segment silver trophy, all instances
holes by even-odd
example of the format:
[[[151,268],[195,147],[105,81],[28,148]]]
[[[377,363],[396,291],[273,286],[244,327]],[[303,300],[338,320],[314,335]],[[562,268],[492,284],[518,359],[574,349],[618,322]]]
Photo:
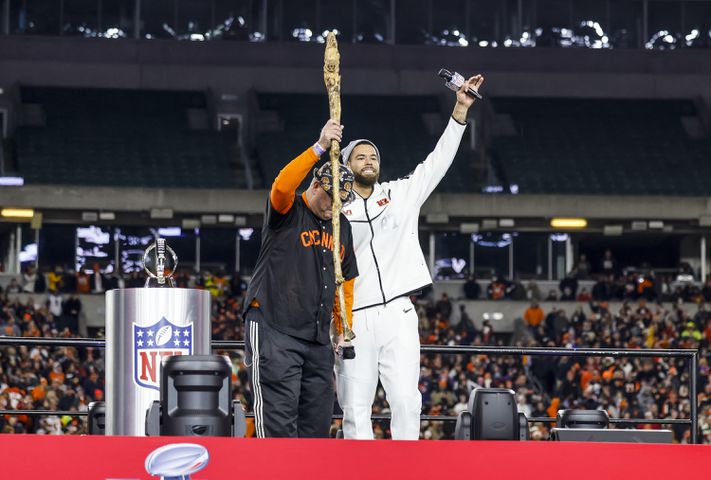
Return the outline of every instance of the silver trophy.
[[[158,237],[156,241],[145,250],[143,258],[143,267],[148,276],[145,283],[146,288],[150,287],[155,281],[156,287],[176,287],[172,277],[176,271],[178,263],[178,258],[174,251],[166,243],[165,239]],[[171,255],[168,258],[167,254]]]

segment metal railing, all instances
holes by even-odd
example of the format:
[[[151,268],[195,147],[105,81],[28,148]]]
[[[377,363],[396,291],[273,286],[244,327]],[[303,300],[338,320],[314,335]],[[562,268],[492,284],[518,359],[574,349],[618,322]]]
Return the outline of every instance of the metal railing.
[[[611,418],[609,423],[618,424],[683,424],[691,426],[691,443],[698,443],[698,416],[697,393],[698,349],[636,349],[533,347],[465,346],[422,345],[420,349],[421,353],[450,355],[469,354],[479,354],[497,356],[547,356],[570,357],[684,358],[689,359],[689,391],[691,411],[689,419],[629,419]],[[0,337],[0,346],[40,346],[105,348],[106,340],[85,338],[29,337]],[[0,415],[17,415],[40,416],[56,415],[85,416],[87,412],[40,410],[0,410]],[[210,342],[213,349],[235,350],[244,349],[245,345],[244,341],[225,341],[219,340]],[[422,421],[456,421],[456,417],[448,416],[421,415]],[[528,423],[555,422],[554,417],[530,417]],[[372,420],[390,420],[390,415],[373,415]],[[343,417],[339,415],[333,415],[337,419]]]

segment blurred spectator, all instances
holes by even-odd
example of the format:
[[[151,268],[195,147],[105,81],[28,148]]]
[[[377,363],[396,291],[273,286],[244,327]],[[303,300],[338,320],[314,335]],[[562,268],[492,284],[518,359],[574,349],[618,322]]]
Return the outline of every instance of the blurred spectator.
[[[558,293],[556,290],[552,289],[550,290],[549,290],[548,294],[545,299],[545,301],[558,301],[559,298]]]
[[[466,280],[463,286],[464,294],[465,298],[469,300],[478,300],[481,293],[481,287],[474,276],[475,275],[469,275]]]
[[[62,309],[62,315],[64,322],[64,326],[66,326],[72,334],[77,335],[79,331],[79,317],[81,312],[82,306],[81,302],[77,294],[72,294],[67,300],[63,302]],[[61,327],[60,331],[64,329]]]
[[[77,281],[76,279],[77,287],[77,292],[81,294],[87,294],[91,292],[90,278],[85,272],[80,270],[77,274]]]
[[[637,277],[634,273],[629,273],[625,278],[624,284],[623,299],[628,300],[632,300],[636,299],[638,295],[637,290]]]
[[[92,293],[103,293],[106,288],[106,279],[101,271],[99,263],[94,263],[90,277],[90,285]]]
[[[578,261],[576,266],[577,274],[577,279],[587,279],[591,271],[591,267],[589,262],[585,253],[581,253]]]
[[[651,272],[647,275],[642,275],[637,278],[637,294],[638,298],[644,298],[648,300],[653,300],[657,296],[655,288],[654,275],[655,273]]]
[[[617,265],[615,260],[610,249],[606,249],[601,263],[601,268],[603,273],[608,274],[612,274],[616,273],[617,269]]]
[[[107,278],[107,290],[120,289],[125,288],[125,281],[123,277],[117,271],[113,271]]]
[[[0,330],[3,336],[21,336],[21,332],[22,333],[13,316],[9,316],[0,323]]]
[[[513,281],[508,284],[506,291],[506,296],[512,300],[521,301],[527,300],[527,293],[526,289],[516,276]]]
[[[16,278],[12,278],[6,288],[6,292],[9,293],[20,293],[22,290],[21,286],[18,283]]]
[[[444,319],[449,320],[452,312],[452,304],[447,293],[443,293],[442,296],[436,305],[436,311],[441,314]]]
[[[491,281],[487,288],[487,298],[491,300],[503,300],[506,294],[506,284],[498,279],[497,275],[493,276]]]
[[[605,276],[600,276],[597,282],[593,287],[592,292],[592,299],[599,301],[608,301],[612,298],[614,290],[614,284],[613,286],[614,278],[612,275],[603,275]]]
[[[559,289],[561,293],[560,300],[568,301],[569,300],[575,300],[577,294],[578,286],[577,271],[574,267],[559,284]]]
[[[482,340],[484,344],[488,344],[493,342],[494,338],[494,329],[489,320],[484,320],[482,326]]]
[[[581,302],[589,302],[592,298],[591,294],[588,292],[587,288],[584,287],[578,294],[576,298],[576,301]]]
[[[544,321],[545,315],[543,309],[539,306],[538,302],[534,300],[530,305],[524,312],[524,319],[531,328],[537,328]]]
[[[527,297],[529,300],[533,300],[540,301],[544,299],[543,294],[537,284],[534,280],[530,280],[526,287],[527,293]]]
[[[47,287],[49,291],[54,291],[58,292],[61,291],[63,275],[63,270],[60,266],[56,266],[54,269],[47,274]]]
[[[63,300],[61,295],[55,289],[51,289],[48,295],[46,304],[49,311],[55,318],[59,319],[62,314],[62,306]]]
[[[475,326],[473,322],[466,311],[466,307],[463,304],[459,306],[460,310],[460,319],[455,328],[457,332],[461,334],[464,333],[467,339],[469,340],[473,339],[476,334],[476,330]]]
[[[549,338],[555,339],[555,344],[560,344],[563,332],[566,331],[569,323],[568,319],[564,310],[553,307],[550,313],[545,318],[545,329],[546,333]]]
[[[682,338],[691,339],[696,341],[700,341],[702,339],[702,335],[700,331],[696,326],[696,324],[692,321],[686,323],[686,327],[681,335]]]
[[[62,278],[61,284],[61,288],[60,292],[65,293],[73,293],[77,291],[77,278],[76,273],[72,268],[67,268],[64,272]]]
[[[28,293],[34,293],[35,291],[37,280],[38,275],[34,266],[32,265],[28,265],[22,275],[22,291]]]
[[[704,301],[709,302],[711,302],[711,275],[707,275],[703,286],[701,292],[702,298],[703,296]]]
[[[174,281],[176,285],[176,287],[181,288],[190,288],[190,276],[187,271],[188,270],[183,269],[179,269],[174,277]]]

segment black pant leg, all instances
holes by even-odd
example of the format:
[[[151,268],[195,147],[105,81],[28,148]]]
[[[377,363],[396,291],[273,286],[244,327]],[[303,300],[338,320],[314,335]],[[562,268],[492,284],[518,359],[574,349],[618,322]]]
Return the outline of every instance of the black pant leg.
[[[301,389],[299,401],[298,430],[298,437],[307,437],[328,438],[332,419],[334,401],[334,353],[331,345],[321,345],[302,341],[304,348],[304,363],[302,372]]]
[[[248,367],[250,382],[254,398],[255,428],[258,437],[297,437],[298,404],[301,380],[301,366],[303,362],[294,339],[270,328],[259,309],[251,308],[246,316],[246,346],[247,352],[245,363]]]

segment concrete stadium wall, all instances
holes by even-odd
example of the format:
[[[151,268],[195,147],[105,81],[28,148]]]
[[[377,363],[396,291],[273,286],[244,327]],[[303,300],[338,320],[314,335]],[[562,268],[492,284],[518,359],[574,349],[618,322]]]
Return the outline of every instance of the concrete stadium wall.
[[[485,218],[548,218],[558,216],[581,216],[591,219],[623,219],[631,220],[648,219],[681,221],[686,220],[698,221],[702,226],[711,226],[711,197],[616,196],[556,195],[499,195],[434,193],[423,206],[420,214],[443,213],[460,220]],[[171,208],[176,213],[195,215],[213,213],[231,213],[258,216],[257,222],[260,226],[268,191],[173,189],[153,189],[65,186],[26,186],[0,189],[0,204],[40,209],[46,212],[57,211],[74,211],[75,218],[62,214],[63,221],[81,222],[80,215],[81,210],[98,210],[122,212],[146,212],[153,208]],[[45,221],[51,220],[51,213],[45,213]]]
[[[340,44],[343,94],[442,94],[442,82],[434,75],[439,68],[446,67],[466,73],[483,72],[487,77],[484,95],[628,98],[644,98],[711,97],[711,50],[650,51],[637,50],[529,49],[492,49],[413,46],[358,45]],[[106,88],[175,89],[212,89],[218,93],[243,94],[252,87],[260,91],[295,93],[324,93],[322,76],[323,46],[318,44],[282,43],[148,41],[8,36],[0,38],[0,86],[7,87],[15,83],[46,86],[72,86]]]

